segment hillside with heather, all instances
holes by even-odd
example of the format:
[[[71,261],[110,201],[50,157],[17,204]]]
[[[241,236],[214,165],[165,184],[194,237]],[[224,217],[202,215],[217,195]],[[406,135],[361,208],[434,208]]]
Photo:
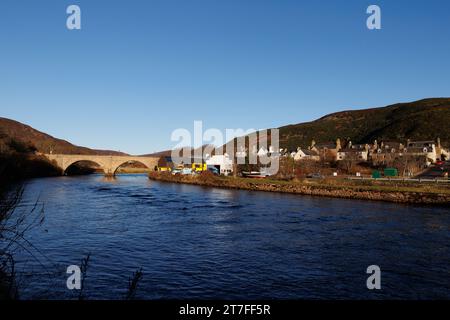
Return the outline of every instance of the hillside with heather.
[[[403,141],[407,139],[418,140],[431,140],[440,137],[442,145],[450,146],[450,98],[432,98],[409,103],[403,103],[377,108],[339,112],[327,115],[317,120],[311,122],[296,124],[280,127],[280,146],[294,151],[298,146],[308,147],[313,139],[318,143],[334,141],[338,138],[349,139],[354,143],[367,143],[372,142],[376,139],[380,140],[392,140]]]
[[[294,150],[299,146],[308,147],[313,139],[317,143],[331,142],[337,139],[348,139],[355,143],[372,143],[375,139],[379,141],[394,140],[403,142],[407,139],[418,140],[434,140],[439,137],[444,146],[450,146],[450,98],[432,98],[408,103],[401,103],[379,108],[365,109],[339,112],[327,115],[315,121],[284,126],[279,128],[280,132],[280,147]],[[47,153],[51,150],[55,153],[74,154],[125,155],[121,152],[106,150],[97,150],[74,145],[67,141],[50,136],[29,126],[16,121],[0,117],[0,143],[11,140],[16,141],[40,152]],[[152,154],[152,156],[165,156],[170,155],[170,150]]]
[[[0,117],[0,143],[6,144],[10,143],[7,141],[14,141],[33,148],[37,151],[44,153],[49,153],[51,149],[53,153],[70,154],[103,155],[125,155],[125,153],[107,150],[97,150],[74,145],[67,141],[53,137],[45,133],[39,131],[29,126],[10,119]]]

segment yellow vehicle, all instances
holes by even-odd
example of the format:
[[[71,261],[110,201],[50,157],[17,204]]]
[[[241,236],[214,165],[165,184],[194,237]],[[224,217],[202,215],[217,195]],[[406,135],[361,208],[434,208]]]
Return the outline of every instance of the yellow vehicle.
[[[207,167],[206,163],[192,163],[192,171],[194,172],[198,172],[207,171]]]
[[[169,172],[173,170],[169,167],[159,167],[158,165],[157,169],[159,169],[156,171],[165,172]]]

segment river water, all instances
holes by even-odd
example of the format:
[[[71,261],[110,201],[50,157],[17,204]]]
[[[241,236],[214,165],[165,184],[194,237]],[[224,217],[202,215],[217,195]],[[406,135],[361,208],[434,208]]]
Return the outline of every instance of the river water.
[[[21,210],[28,210],[37,200],[44,205],[45,219],[42,224],[29,230],[26,237],[35,248],[31,250],[34,258],[24,250],[16,255],[20,298],[25,299],[75,299],[79,293],[68,290],[66,268],[70,265],[80,265],[81,260],[90,253],[83,294],[87,299],[122,299],[126,293],[129,279],[137,269],[142,268],[143,276],[136,292],[136,299],[377,299],[385,298],[420,299],[450,298],[450,209],[443,207],[424,207],[375,202],[208,188],[149,181],[145,175],[122,175],[113,180],[105,180],[100,174],[91,176],[36,179],[28,182]],[[368,290],[366,268],[377,264],[381,270],[381,290]]]

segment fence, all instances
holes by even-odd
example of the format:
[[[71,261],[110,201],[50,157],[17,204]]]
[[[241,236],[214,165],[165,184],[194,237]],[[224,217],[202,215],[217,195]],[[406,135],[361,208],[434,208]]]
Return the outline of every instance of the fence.
[[[403,182],[407,182],[432,183],[450,183],[450,179],[442,179],[412,178],[394,178],[388,177],[383,178],[363,177],[347,177],[347,179],[352,180],[367,180],[382,181]]]

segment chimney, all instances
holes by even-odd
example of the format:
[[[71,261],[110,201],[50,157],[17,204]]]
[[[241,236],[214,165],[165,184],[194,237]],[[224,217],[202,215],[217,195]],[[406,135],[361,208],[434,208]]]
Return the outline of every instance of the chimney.
[[[341,148],[341,142],[339,138],[337,138],[336,143],[336,149],[338,152]]]

